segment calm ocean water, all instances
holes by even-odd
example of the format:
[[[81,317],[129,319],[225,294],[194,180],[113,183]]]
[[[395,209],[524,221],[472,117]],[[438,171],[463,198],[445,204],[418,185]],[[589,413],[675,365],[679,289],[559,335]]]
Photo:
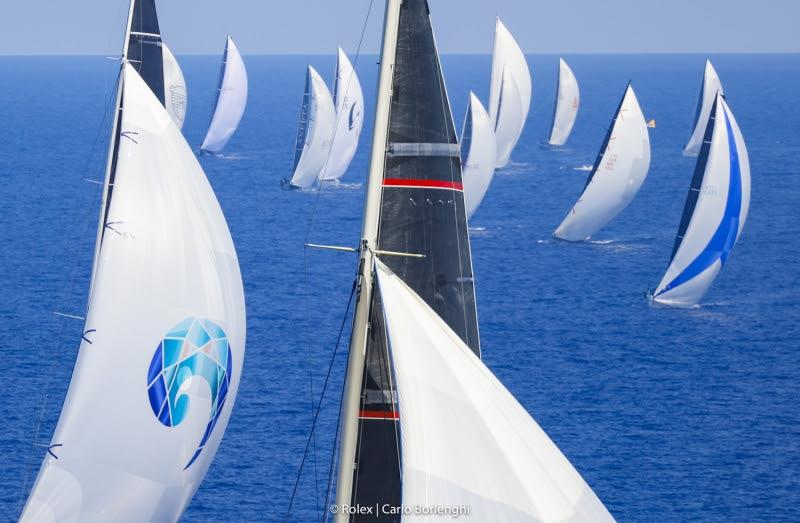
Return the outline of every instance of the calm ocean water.
[[[485,361],[541,424],[620,521],[800,521],[800,298],[800,107],[800,56],[712,56],[749,148],[753,180],[751,212],[741,241],[701,307],[690,310],[650,309],[644,294],[664,272],[695,163],[679,154],[688,137],[704,56],[567,56],[581,84],[582,106],[569,146],[557,151],[542,149],[552,112],[558,56],[529,56],[534,76],[534,107],[512,165],[500,172],[470,226]],[[289,173],[306,62],[331,78],[335,57],[248,57],[251,91],[247,113],[224,158],[201,158],[226,214],[238,249],[247,294],[248,348],[240,391],[227,434],[207,477],[186,513],[185,521],[280,521],[286,513],[321,385],[332,356],[355,268],[353,255],[303,250],[303,241],[356,246],[359,237],[370,131],[365,129],[361,147],[343,185],[317,193],[281,191],[278,181]],[[83,323],[52,315],[56,312],[83,315],[100,191],[102,174],[108,125],[101,124],[115,76],[115,64],[101,58],[0,58],[0,120],[4,128],[0,151],[0,270],[0,342],[5,360],[0,383],[0,520],[13,520],[45,452],[30,442],[41,419],[36,442],[48,443],[70,375]],[[651,173],[634,204],[589,244],[553,243],[550,235],[580,193],[588,173],[575,169],[592,163],[627,80],[631,79],[647,118],[654,118]],[[298,486],[290,521],[315,521],[324,503],[348,338],[346,331],[322,409],[321,421]],[[201,142],[209,118],[218,71],[217,57],[182,58],[191,95],[185,135],[195,147]],[[487,100],[489,56],[443,58],[453,109],[460,127],[470,88]],[[371,117],[377,68],[371,55],[358,61]]]

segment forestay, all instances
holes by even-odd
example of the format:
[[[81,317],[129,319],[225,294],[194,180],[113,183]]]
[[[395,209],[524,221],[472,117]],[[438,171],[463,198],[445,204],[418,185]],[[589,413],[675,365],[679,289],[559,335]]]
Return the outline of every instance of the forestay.
[[[495,171],[496,145],[494,133],[489,115],[475,94],[471,92],[461,140],[462,158],[462,173],[464,189],[464,196],[467,219],[470,219],[480,205],[489,188]]]
[[[336,129],[329,158],[320,178],[324,180],[338,180],[345,174],[351,163],[356,152],[363,125],[364,111],[364,99],[361,85],[355,70],[343,50],[339,47],[334,90],[334,98],[336,113]]]
[[[580,102],[580,94],[577,80],[572,70],[563,59],[559,59],[559,72],[557,92],[553,119],[549,141],[549,145],[560,146],[565,144],[572,130],[578,113]]]
[[[228,143],[238,127],[245,110],[248,94],[248,79],[244,62],[234,41],[228,35],[222,62],[216,100],[215,108],[207,134],[201,146],[201,150],[215,154],[221,152]]]
[[[332,96],[324,81],[315,69],[309,65],[307,73],[305,90],[299,123],[293,166],[293,175],[290,182],[291,186],[298,188],[308,188],[314,185],[321,173],[329,155],[336,124],[336,112]]]
[[[704,74],[696,107],[692,134],[683,152],[684,156],[697,157],[702,147],[707,124],[717,93],[724,94],[720,79],[710,61],[706,59]]]
[[[582,194],[554,233],[557,238],[570,241],[585,241],[601,229],[626,208],[637,194],[647,175],[650,163],[650,147],[649,136],[645,119],[633,89],[629,83],[618,107],[585,186]]]
[[[498,521],[555,522],[575,521],[592,522],[613,521],[613,517],[575,469],[524,408],[449,326],[417,295],[378,260],[376,268],[394,372],[400,416],[400,442],[402,457],[402,498],[404,507],[425,509],[463,507],[469,510],[467,519],[484,522]],[[402,521],[418,521],[412,517],[403,517]]]
[[[654,294],[654,300],[660,304],[682,307],[688,307],[698,304],[727,260],[743,228],[749,211],[751,180],[748,153],[739,127],[724,97],[719,92],[711,109],[706,132],[687,199],[669,267]]]
[[[223,214],[197,160],[168,114],[131,65],[126,64],[122,75],[123,103],[114,196],[104,225],[107,232],[101,248],[81,346],[56,430],[21,520],[28,522],[113,521],[118,522],[177,521],[204,477],[225,431],[239,384],[245,347],[245,317],[243,288],[236,254]]]
[[[489,107],[489,112],[497,139],[496,164],[497,169],[506,166],[510,160],[510,156],[520,137],[531,106],[532,92],[532,80],[526,59],[521,49],[509,31],[498,17],[496,24]]]

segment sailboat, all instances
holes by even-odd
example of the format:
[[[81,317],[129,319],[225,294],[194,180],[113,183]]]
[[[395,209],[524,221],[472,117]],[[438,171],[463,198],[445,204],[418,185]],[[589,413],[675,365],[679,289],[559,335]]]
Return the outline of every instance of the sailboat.
[[[577,80],[572,70],[561,57],[559,60],[559,71],[556,102],[555,102],[554,113],[550,136],[548,143],[554,146],[560,146],[565,144],[573,128],[577,115],[580,103],[580,94]]]
[[[328,158],[336,129],[336,111],[332,95],[319,73],[312,67],[308,65],[304,95],[299,121],[293,164],[293,173],[290,180],[283,182],[291,188],[310,188],[317,181],[321,174]]]
[[[510,162],[510,157],[521,135],[530,109],[532,97],[532,79],[524,54],[512,35],[503,23],[497,17],[495,36],[489,105],[489,113],[494,126],[497,143],[495,167],[500,168],[504,167]]]
[[[373,507],[371,514],[352,516],[349,510],[338,510],[335,521],[405,521],[406,510],[425,509],[461,504],[471,507],[477,521],[562,521],[582,517],[598,521],[612,520],[603,506],[561,454],[481,363],[474,285],[457,140],[426,0],[387,0],[373,141],[358,268],[358,290],[343,399],[336,494],[336,507]],[[417,362],[429,368],[416,369]]]
[[[223,150],[237,129],[244,113],[248,95],[248,80],[245,65],[237,47],[232,38],[228,34],[222,62],[214,112],[205,138],[201,146],[201,151],[217,154]]]
[[[554,233],[555,238],[571,241],[584,241],[604,227],[628,206],[638,192],[648,173],[650,162],[650,145],[647,125],[632,86],[628,84],[604,140],[584,188],[583,192]]]
[[[475,94],[470,92],[468,107],[461,138],[462,172],[465,204],[467,219],[471,219],[473,215],[483,200],[491,183],[495,171],[496,143],[492,123],[488,113]]]
[[[320,180],[327,181],[339,180],[347,171],[355,155],[363,126],[364,112],[364,99],[361,84],[351,62],[340,46],[338,53],[334,91],[334,100],[336,115],[336,130],[328,160],[320,176]]]
[[[227,426],[239,384],[245,348],[245,314],[243,288],[236,253],[224,216],[199,163],[161,101],[135,68],[150,70],[146,61],[132,63],[129,42],[134,41],[131,28],[141,11],[142,1],[132,1],[125,40],[112,131],[85,326],[75,366],[55,431],[20,519],[24,522],[59,521],[177,521],[205,476]]]
[[[696,107],[692,133],[690,138],[683,151],[684,156],[694,157],[698,156],[702,147],[702,143],[712,106],[718,92],[724,94],[720,79],[710,60],[706,60],[704,74]]]
[[[711,107],[702,145],[690,187],[668,269],[653,294],[653,301],[659,304],[680,307],[690,307],[699,303],[726,262],[743,229],[749,209],[751,182],[749,157],[741,131],[723,95],[718,92]]]

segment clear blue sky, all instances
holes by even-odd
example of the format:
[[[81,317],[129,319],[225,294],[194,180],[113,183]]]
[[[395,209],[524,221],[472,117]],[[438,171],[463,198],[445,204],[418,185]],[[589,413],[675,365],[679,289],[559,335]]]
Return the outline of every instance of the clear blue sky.
[[[494,18],[498,14],[507,24],[527,53],[761,52],[800,52],[800,0],[430,0],[439,45],[442,53],[490,53]],[[244,54],[331,54],[339,42],[351,53],[356,45],[371,0],[159,0],[158,5],[164,38],[177,54],[219,54],[226,32],[233,34]],[[128,0],[24,0],[20,2],[4,2],[0,25],[0,54],[114,54],[118,51]],[[378,50],[384,0],[375,0],[365,39],[365,52]]]

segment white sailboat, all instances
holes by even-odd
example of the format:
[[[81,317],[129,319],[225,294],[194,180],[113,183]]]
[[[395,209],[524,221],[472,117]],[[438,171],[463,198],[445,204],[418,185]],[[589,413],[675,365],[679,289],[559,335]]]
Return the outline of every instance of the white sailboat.
[[[496,25],[489,105],[489,113],[494,126],[497,143],[496,159],[495,166],[500,169],[509,163],[511,154],[521,135],[530,109],[532,97],[532,79],[524,54],[514,38],[498,17]]]
[[[402,483],[403,507],[466,507],[468,519],[479,521],[561,522],[570,521],[602,522],[614,520],[603,504],[575,469],[525,409],[451,328],[412,290],[378,260],[376,270],[396,384],[401,429]]]
[[[221,152],[228,143],[240,124],[246,106],[248,94],[248,79],[244,62],[238,49],[232,38],[228,34],[224,52],[214,112],[205,138],[201,146],[202,151],[217,154]]]
[[[328,158],[336,127],[336,111],[332,96],[323,79],[313,67],[308,66],[305,90],[300,116],[293,163],[293,174],[288,183],[291,188],[309,188],[317,181],[321,174]]]
[[[123,92],[113,196],[109,199],[82,343],[58,424],[21,521],[177,521],[204,477],[223,436],[237,392],[245,348],[245,318],[243,290],[236,253],[222,213],[203,172],[176,125],[133,68],[125,64],[120,86]]]
[[[587,181],[582,194],[554,233],[555,237],[569,241],[585,241],[601,229],[628,206],[638,192],[648,173],[650,162],[650,144],[646,121],[631,85],[629,84],[618,107]]]
[[[461,138],[462,160],[462,172],[465,204],[467,219],[471,218],[483,200],[491,183],[495,171],[496,143],[492,123],[488,113],[475,94],[470,92],[469,103]]]
[[[698,156],[703,144],[703,139],[710,113],[718,92],[724,95],[723,87],[716,71],[709,60],[706,60],[704,74],[696,107],[692,134],[688,142],[683,151],[684,156],[694,157]]]
[[[690,307],[699,303],[726,262],[744,226],[749,210],[751,182],[749,157],[741,131],[727,103],[721,93],[717,93],[711,108],[705,134],[673,250],[669,267],[653,295],[653,300],[659,304],[680,307]]]
[[[576,77],[571,69],[561,57],[559,60],[559,73],[557,91],[557,95],[555,103],[554,113],[550,136],[548,143],[554,146],[560,146],[565,144],[572,130],[578,113],[580,102],[580,93]]]
[[[355,155],[363,126],[364,112],[364,100],[362,88],[358,77],[352,64],[343,50],[339,47],[335,79],[334,101],[337,118],[335,134],[332,140],[332,146],[328,161],[321,174],[320,180],[327,181],[339,180],[346,172]]]

